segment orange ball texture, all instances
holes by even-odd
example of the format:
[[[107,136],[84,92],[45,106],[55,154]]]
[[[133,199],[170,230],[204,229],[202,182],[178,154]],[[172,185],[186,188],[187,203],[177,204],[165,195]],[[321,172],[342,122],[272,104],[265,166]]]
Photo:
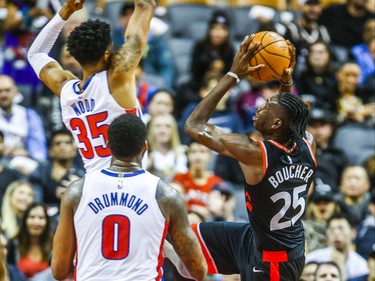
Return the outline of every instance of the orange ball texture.
[[[273,80],[278,79],[283,75],[285,69],[289,67],[290,63],[291,56],[289,50],[288,45],[286,41],[282,36],[275,32],[267,31],[263,31],[255,34],[249,46],[249,48],[256,43],[260,43],[250,60],[250,65],[255,66],[261,64],[266,66],[250,74],[254,79],[262,81],[269,81]]]

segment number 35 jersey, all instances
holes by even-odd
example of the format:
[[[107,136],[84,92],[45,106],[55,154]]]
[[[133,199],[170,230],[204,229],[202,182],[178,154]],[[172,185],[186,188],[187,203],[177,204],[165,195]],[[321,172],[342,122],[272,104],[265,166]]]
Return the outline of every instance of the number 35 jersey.
[[[110,124],[115,118],[128,112],[118,104],[110,93],[106,70],[92,76],[83,87],[82,92],[78,86],[81,80],[71,80],[66,83],[61,90],[60,101],[63,121],[65,125],[71,132],[77,144],[79,152],[82,158],[86,172],[90,172],[94,170],[109,167],[111,158],[111,151],[106,147],[107,135],[107,131]],[[133,111],[137,116],[141,117],[140,107]]]
[[[305,211],[307,194],[315,172],[316,162],[314,154],[307,140],[300,140],[293,148],[288,151],[285,147],[274,141],[265,141],[259,142],[263,157],[263,165],[264,177],[257,185],[245,185],[246,205],[248,214],[254,233],[255,244],[258,251],[289,251],[296,247],[304,244],[304,232],[301,217]]]
[[[74,216],[74,221],[77,243],[76,280],[95,281],[140,281],[161,280],[163,259],[162,246],[168,230],[168,224],[160,210],[156,197],[157,185],[160,179],[144,170],[131,173],[119,173],[104,169],[95,171],[85,176],[81,199]]]

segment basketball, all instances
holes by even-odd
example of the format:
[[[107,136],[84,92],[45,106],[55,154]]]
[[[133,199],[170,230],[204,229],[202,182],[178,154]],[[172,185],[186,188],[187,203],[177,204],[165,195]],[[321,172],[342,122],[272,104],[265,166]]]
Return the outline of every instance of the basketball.
[[[267,31],[263,31],[255,34],[249,46],[249,48],[256,43],[260,43],[250,60],[250,65],[255,66],[261,64],[266,66],[251,74],[254,79],[262,81],[269,81],[279,79],[284,72],[285,69],[289,67],[291,58],[289,50],[288,45],[285,39],[276,32]]]

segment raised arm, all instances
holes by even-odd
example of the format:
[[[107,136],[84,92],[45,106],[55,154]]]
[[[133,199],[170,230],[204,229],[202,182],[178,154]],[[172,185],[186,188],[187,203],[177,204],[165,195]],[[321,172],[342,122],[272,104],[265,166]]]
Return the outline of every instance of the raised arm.
[[[125,42],[113,56],[108,70],[109,76],[109,85],[112,95],[120,106],[130,109],[136,107],[137,94],[136,85],[135,72],[144,52],[147,42],[151,19],[152,19],[156,5],[155,0],[135,0],[135,10],[131,17],[125,33]]]
[[[179,192],[173,188],[169,186],[164,182],[160,180],[158,186],[157,195],[156,195],[158,203],[163,214],[169,223],[169,232],[171,239],[171,243],[175,251],[175,253],[167,242],[164,252],[174,263],[177,259],[181,264],[185,271],[186,275],[184,276],[200,281],[204,279],[207,273],[207,266],[196,236],[190,226],[187,216],[187,212],[185,202]],[[170,249],[167,252],[166,249]]]
[[[249,64],[249,60],[257,46],[257,44],[250,48],[248,47],[253,37],[246,37],[237,52],[232,65],[231,71],[224,76],[218,84],[199,104],[186,121],[185,126],[185,131],[191,138],[217,152],[225,156],[229,156],[237,159],[241,162],[247,164],[251,159],[252,150],[259,151],[258,145],[251,140],[248,136],[240,134],[229,134],[219,127],[207,123],[214,112],[217,104],[230,88],[234,86],[239,79],[247,76],[251,73],[264,66],[262,65],[251,67]]]
[[[292,77],[295,65],[296,50],[292,43],[288,40],[287,41],[287,45],[288,43],[289,50],[291,57],[290,65],[289,66],[284,72],[280,79],[281,86],[280,91],[283,92],[287,92],[291,93],[292,89],[293,82],[293,78]]]
[[[42,30],[35,39],[28,52],[28,60],[30,64],[39,78],[55,95],[59,96],[62,87],[66,81],[77,78],[70,72],[64,70],[59,63],[48,55],[67,20],[74,12],[82,8],[83,4],[83,1],[67,0],[58,14],[55,15],[52,19]]]
[[[54,278],[58,280],[62,280],[68,277],[73,271],[73,261],[76,251],[76,239],[74,225],[74,213],[79,203],[81,195],[84,179],[80,179],[72,183],[67,189],[63,196],[60,206],[60,217],[58,226],[54,237],[53,244],[52,264],[51,265]]]

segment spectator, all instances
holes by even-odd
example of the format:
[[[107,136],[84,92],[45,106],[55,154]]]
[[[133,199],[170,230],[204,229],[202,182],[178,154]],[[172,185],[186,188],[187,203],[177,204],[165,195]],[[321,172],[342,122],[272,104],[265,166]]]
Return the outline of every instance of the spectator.
[[[348,52],[351,47],[362,42],[362,37],[364,25],[367,20],[374,17],[373,13],[369,11],[366,7],[368,0],[346,0],[346,4],[333,4],[324,9],[319,19],[319,24],[325,25],[330,35],[333,44],[344,47]]]
[[[356,62],[361,68],[361,74],[359,80],[359,85],[363,85],[366,79],[371,75],[375,73],[375,18],[370,18],[372,19],[367,20],[364,26],[363,33],[363,42],[352,47],[351,52]]]
[[[153,85],[147,81],[143,81],[144,71],[143,63],[144,65],[144,63],[142,59],[137,66],[135,73],[136,84],[137,88],[137,96],[140,108],[144,114],[146,108],[147,108],[149,100],[152,96],[158,89],[155,85]],[[147,120],[146,124],[149,121],[147,115],[148,114],[144,115],[142,119]]]
[[[26,1],[15,0],[14,3],[22,14],[22,24],[6,33],[4,45],[5,51],[5,58],[3,74],[11,76],[15,81],[17,85],[25,85],[27,90],[24,94],[26,106],[34,105],[36,95],[40,84],[38,78],[31,67],[27,62],[27,52],[36,35],[44,25],[53,15],[52,8],[49,4],[49,1],[44,1],[48,5],[43,5],[42,1],[32,0],[24,0]],[[19,17],[21,16],[17,11],[15,16]]]
[[[170,113],[165,113],[154,116],[149,124],[148,131],[149,156],[148,169],[150,172],[155,174],[162,178],[164,181],[169,182],[173,179],[174,175],[178,173],[186,173],[188,169],[187,166],[187,158],[185,152],[185,147],[181,144],[176,120]]]
[[[189,146],[187,152],[189,172],[176,174],[173,179],[174,185],[180,189],[185,195],[186,202],[188,211],[195,211],[206,219],[210,214],[208,209],[209,199],[209,194],[216,184],[222,181],[222,179],[214,174],[207,168],[212,156],[211,152],[208,148],[196,142],[192,142]]]
[[[214,12],[210,20],[208,30],[206,36],[202,39],[196,42],[193,48],[191,71],[191,76],[196,86],[195,90],[199,89],[203,84],[205,75],[208,71],[212,71],[216,73],[223,74],[229,71],[234,55],[234,49],[230,37],[230,29],[229,20],[225,12],[219,10]]]
[[[351,225],[356,227],[360,223],[367,217],[368,213],[368,205],[370,201],[370,196],[369,192],[370,184],[368,175],[366,171],[363,166],[358,166],[352,165],[345,168],[342,174],[340,188],[340,193],[337,197],[337,201],[341,209],[342,213],[346,215]]]
[[[10,32],[17,29],[21,26],[23,22],[23,18],[22,13],[13,1],[4,0],[0,0],[0,8],[2,11],[0,17],[0,42],[2,46],[3,46],[5,39],[5,34],[6,32]],[[0,73],[1,71],[1,67],[3,62],[0,61]],[[0,49],[0,53],[4,50]]]
[[[0,226],[0,259],[1,263],[0,274],[0,280],[3,281],[27,281],[27,280],[23,273],[14,265],[7,262],[8,248],[7,250],[8,245],[8,241],[4,234]]]
[[[54,133],[51,138],[49,152],[49,160],[44,163],[40,164],[30,177],[30,180],[35,188],[42,193],[43,202],[49,206],[59,207],[61,198],[67,186],[73,181],[81,177],[83,177],[85,172],[82,166],[79,166],[73,161],[77,155],[77,148],[73,138],[70,132],[66,130],[62,130]]]
[[[41,203],[32,203],[26,210],[22,218],[18,235],[14,245],[13,251],[18,268],[22,271],[27,278],[32,278],[37,273],[43,271],[49,267],[49,262],[52,246],[52,233],[50,230],[50,220],[47,214],[46,208]]]
[[[174,67],[171,52],[165,39],[160,33],[159,35],[155,27],[155,19],[152,19],[151,23],[147,46],[143,55],[143,68],[145,73],[157,75],[163,77],[166,87],[170,89],[174,86]],[[118,24],[113,33],[114,47],[116,51],[124,42],[123,34],[134,11],[134,3],[124,3],[120,10],[120,15]]]
[[[368,259],[375,250],[375,192],[373,191],[371,195],[370,201],[368,205],[369,214],[360,224],[357,229],[357,234],[355,242],[356,250],[360,255],[366,259]]]
[[[361,122],[365,120],[369,117],[374,115],[374,103],[364,104],[360,96],[359,79],[361,71],[359,65],[353,62],[345,62],[339,69],[337,73],[337,77],[338,87],[337,86],[338,94],[337,104],[338,106],[338,120],[340,123],[351,122]]]
[[[232,222],[236,220],[234,213],[236,202],[235,191],[233,187],[229,182],[221,181],[216,184],[211,191],[209,195],[209,203],[208,205],[210,213],[210,220],[215,221],[232,221]]]
[[[304,267],[302,274],[300,278],[300,281],[316,281],[315,278],[315,273],[318,266],[318,263],[316,262],[308,262]]]
[[[353,250],[351,244],[354,234],[347,218],[341,215],[335,215],[329,220],[328,225],[327,234],[329,247],[319,249],[309,253],[306,258],[306,264],[312,261],[319,262],[324,262],[333,261],[337,262],[341,272],[343,272],[343,280],[352,281],[365,281],[369,272],[366,260]]]
[[[309,115],[307,130],[314,136],[316,143],[316,149],[317,167],[315,181],[318,179],[325,184],[328,184],[333,190],[337,194],[342,172],[348,161],[347,161],[345,153],[340,149],[333,146],[332,142],[335,132],[335,116],[330,112],[321,108],[311,108]]]
[[[371,188],[369,188],[373,191],[371,192],[375,192],[375,153],[374,153],[367,158],[364,163],[364,166],[366,170],[368,175],[369,175]]]
[[[18,91],[15,82],[10,76],[4,75],[0,75],[0,97],[0,129],[4,135],[4,143],[5,145],[4,156],[8,157],[23,156],[29,156],[35,160],[39,161],[43,161],[47,159],[47,148],[45,135],[43,126],[43,122],[37,112],[31,109],[15,104],[14,101]]]
[[[326,185],[316,185],[314,192],[311,196],[308,206],[307,205],[306,218],[302,220],[305,231],[306,242],[306,253],[319,249],[323,248],[327,246],[327,223],[330,218],[339,212],[339,207],[335,200],[334,195],[330,186]]]
[[[375,249],[370,255],[368,259],[369,274],[369,276],[367,281],[375,281]]]
[[[27,208],[34,200],[33,196],[34,196],[33,190],[31,185],[28,181],[22,180],[18,180],[13,182],[8,186],[4,195],[1,213],[2,222],[2,226],[5,234],[9,239],[13,239],[17,234],[19,230],[20,221],[23,214]]]
[[[20,179],[20,175],[15,171],[5,166],[1,161],[3,156],[4,148],[4,136],[2,132],[0,130],[0,208],[1,206],[3,201],[3,197],[6,189],[9,184],[14,181]]]
[[[297,91],[302,98],[305,96],[312,96],[313,100],[312,106],[321,108],[335,113],[337,110],[336,101],[337,97],[334,91],[336,83],[336,67],[329,45],[320,41],[318,41],[310,45],[309,45],[304,68],[296,81],[296,87]]]
[[[296,49],[296,52],[298,64],[302,64],[308,52],[309,45],[313,44],[319,41],[323,42],[326,44],[330,44],[330,37],[327,30],[325,26],[318,24],[318,20],[322,12],[321,0],[303,0],[299,1],[300,5],[299,9],[300,13],[300,17],[295,20],[291,22],[286,23],[287,30],[284,35],[284,37],[292,42]]]
[[[147,123],[156,116],[162,114],[172,114],[174,110],[174,103],[173,94],[170,90],[164,89],[159,89],[155,91],[155,92],[148,96],[146,103],[145,102],[146,107],[146,111],[147,111],[142,118],[145,123]]]
[[[332,261],[327,261],[329,262],[325,262],[318,264],[315,274],[315,280],[313,281],[344,281],[341,275],[341,271],[339,267],[336,262]]]

